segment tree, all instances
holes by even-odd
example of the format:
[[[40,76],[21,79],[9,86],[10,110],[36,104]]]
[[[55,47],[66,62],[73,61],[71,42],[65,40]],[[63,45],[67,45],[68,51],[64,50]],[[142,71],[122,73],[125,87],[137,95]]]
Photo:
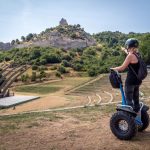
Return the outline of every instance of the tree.
[[[11,43],[11,45],[14,45],[15,44],[15,40],[12,40]]]
[[[142,40],[140,44],[140,51],[143,57],[145,62],[148,64],[150,64],[150,43],[149,45],[150,41],[150,34],[146,34],[146,35],[142,37]]]
[[[41,55],[41,51],[38,49],[33,49],[31,53],[31,59],[36,59],[40,57]],[[39,59],[39,61],[40,61],[40,60]]]
[[[19,39],[16,39],[16,44],[20,44],[20,43]]]
[[[98,73],[98,68],[94,66],[92,66],[92,67],[88,69],[88,75],[92,77],[97,75]]]
[[[76,28],[80,28],[81,27],[80,24],[75,25],[78,27]]]
[[[5,59],[5,61],[10,61],[12,59],[8,56],[6,56]]]
[[[76,71],[81,71],[83,67],[80,63],[75,63],[77,64],[73,64],[73,69]]]
[[[76,39],[77,37],[76,33],[72,33],[71,36],[72,39]]]
[[[21,40],[24,42],[25,41],[25,37],[23,36],[21,36]]]
[[[72,58],[69,54],[65,54],[62,58],[63,60],[67,60],[68,61],[72,60]]]
[[[62,63],[64,67],[70,67],[71,65],[67,60],[63,60]]]
[[[41,63],[39,64],[44,65],[47,63],[46,59],[42,59],[41,57],[40,62]]]
[[[33,37],[33,35],[34,34],[30,33],[26,36],[26,41],[30,41]]]
[[[61,65],[60,67],[59,65],[58,71],[63,74],[64,73],[66,73],[66,71],[65,67]]]
[[[94,55],[92,56],[96,55],[96,50],[92,48],[87,48],[83,53],[85,53],[83,54],[87,56],[88,55]]]
[[[53,53],[51,54],[47,54],[44,56],[42,57],[47,60],[47,63],[60,63],[61,61],[61,57],[57,54]]]
[[[120,54],[118,50],[113,50],[112,55],[115,56],[119,56]]]

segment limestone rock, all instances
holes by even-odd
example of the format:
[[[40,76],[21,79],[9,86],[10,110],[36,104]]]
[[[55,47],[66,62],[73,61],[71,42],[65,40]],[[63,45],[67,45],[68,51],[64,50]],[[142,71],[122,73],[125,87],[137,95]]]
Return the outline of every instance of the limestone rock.
[[[0,50],[8,50],[12,48],[12,45],[10,43],[6,43],[0,42]]]
[[[68,25],[67,20],[63,18],[62,18],[59,23],[59,25],[64,26]]]

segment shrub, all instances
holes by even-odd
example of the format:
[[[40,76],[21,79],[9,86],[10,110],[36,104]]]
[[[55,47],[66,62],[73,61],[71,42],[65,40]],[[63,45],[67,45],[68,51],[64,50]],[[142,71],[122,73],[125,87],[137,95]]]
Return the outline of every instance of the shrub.
[[[89,68],[87,72],[88,72],[88,75],[92,77],[97,75],[98,73],[98,68],[94,67],[90,67],[92,68]]]
[[[38,71],[41,71],[48,70],[46,66],[40,66],[38,69]]]
[[[67,60],[63,60],[62,63],[63,66],[66,67],[70,67],[71,65]]]
[[[29,78],[29,75],[27,73],[26,75],[22,75],[21,78],[22,83],[23,82],[27,82]]]
[[[55,74],[55,76],[60,78],[61,76],[61,74],[58,70]]]
[[[10,57],[6,56],[5,59],[5,61],[10,61],[12,59]]]
[[[62,59],[65,60],[69,61],[73,59],[72,58],[70,55],[67,54],[63,56]]]
[[[65,67],[61,65],[62,66],[59,66],[57,70],[61,73],[61,74],[66,73],[66,68]]]
[[[73,69],[76,71],[81,71],[83,67],[80,63],[77,63],[73,65]]]
[[[40,63],[41,65],[45,65],[47,63],[46,59],[40,59]]]
[[[40,70],[40,76],[39,74],[40,81],[41,79],[46,77],[46,74],[43,69],[41,72]]]
[[[32,70],[38,70],[38,66],[36,65],[32,65]]]
[[[32,72],[31,81],[36,81],[37,77],[36,72]]]
[[[61,61],[61,57],[59,55],[55,54],[50,54],[45,56],[47,61],[47,63],[60,63]]]

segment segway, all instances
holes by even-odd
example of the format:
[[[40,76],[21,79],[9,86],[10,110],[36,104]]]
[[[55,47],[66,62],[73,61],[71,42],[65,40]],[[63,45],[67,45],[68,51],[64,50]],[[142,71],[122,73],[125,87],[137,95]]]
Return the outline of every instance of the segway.
[[[127,105],[124,92],[123,87],[121,76],[117,71],[111,70],[110,77],[109,75],[110,82],[113,88],[119,88],[121,93],[122,99],[122,103],[117,105],[117,109],[116,107],[117,112],[113,114],[110,120],[110,128],[112,132],[118,139],[123,140],[129,140],[133,138],[139,130],[139,132],[140,132],[146,129],[149,125],[149,116],[147,112],[149,108],[149,107],[145,105],[141,102],[140,105],[140,113],[137,114],[131,106]]]

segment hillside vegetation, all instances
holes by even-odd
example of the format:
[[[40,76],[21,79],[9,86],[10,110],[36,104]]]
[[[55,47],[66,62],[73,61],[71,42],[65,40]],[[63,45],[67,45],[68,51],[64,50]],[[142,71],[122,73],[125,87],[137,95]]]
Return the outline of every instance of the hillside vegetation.
[[[52,70],[56,70],[56,76],[60,76],[65,73],[69,73],[70,68],[76,71],[85,72],[90,76],[95,76],[99,74],[108,72],[110,67],[119,65],[123,62],[125,55],[124,53],[120,51],[120,47],[124,45],[125,41],[129,38],[136,38],[140,41],[140,46],[139,50],[141,53],[146,63],[150,65],[150,33],[133,33],[125,34],[118,31],[114,32],[109,31],[103,32],[98,33],[93,35],[88,34],[78,25],[70,26],[72,25],[67,25],[63,26],[59,25],[58,27],[52,28],[47,29],[43,32],[38,35],[35,34],[31,36],[31,34],[26,37],[22,38],[22,43],[34,41],[39,40],[39,38],[43,39],[47,39],[50,34],[54,33],[53,31],[59,30],[60,36],[64,35],[69,38],[75,39],[79,39],[86,40],[83,38],[90,39],[95,39],[96,43],[95,45],[91,46],[72,48],[65,50],[64,48],[50,47],[46,47],[40,46],[32,47],[14,48],[8,51],[0,51],[0,62],[7,61],[13,61],[20,64],[24,64],[27,63],[32,65],[32,70],[37,70],[41,66],[44,71],[46,69],[45,64],[49,64],[53,65]],[[53,64],[58,64],[56,66]]]

